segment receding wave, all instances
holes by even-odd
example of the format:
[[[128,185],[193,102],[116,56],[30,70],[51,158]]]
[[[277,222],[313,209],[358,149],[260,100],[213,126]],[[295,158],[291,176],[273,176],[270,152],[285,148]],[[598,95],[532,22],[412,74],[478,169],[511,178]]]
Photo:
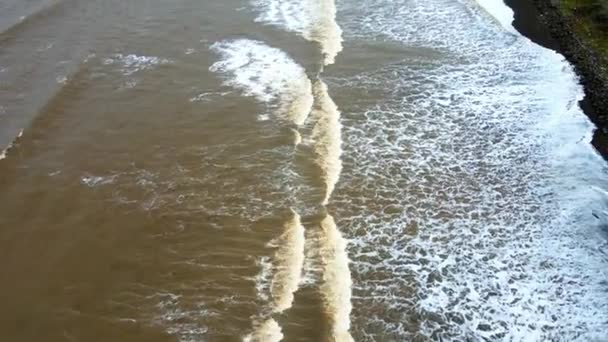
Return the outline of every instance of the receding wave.
[[[271,47],[261,42],[247,39],[237,39],[239,40],[224,41],[213,44],[211,49],[220,55],[222,59],[211,66],[210,71],[225,75],[225,85],[239,89],[249,96],[253,96],[260,101],[272,107],[275,113],[280,119],[296,125],[302,125],[310,112],[313,102],[311,87],[311,83],[304,69],[284,52],[279,49]]]
[[[326,65],[335,63],[335,58],[342,49],[342,31],[336,21],[336,8],[334,0],[253,0],[252,3],[260,13],[257,19],[257,21],[281,27],[287,30],[299,33],[307,40],[317,42],[321,47],[324,57],[324,64]]]
[[[341,153],[342,155],[341,140],[341,134],[340,113],[336,105],[329,95],[326,84],[322,80],[317,80],[313,87],[313,92],[315,100],[315,104],[311,113],[311,119],[314,123],[312,134],[313,146],[315,154],[315,163],[322,169],[322,176],[325,186],[325,192],[322,204],[327,205],[339,179],[342,168]]]
[[[333,339],[338,342],[354,341],[349,332],[350,328],[350,315],[352,308],[351,300],[352,284],[351,274],[349,268],[349,259],[346,250],[347,243],[340,233],[332,216],[327,215],[321,223],[322,235],[320,241],[320,253],[323,266],[323,282],[320,288],[332,328]]]

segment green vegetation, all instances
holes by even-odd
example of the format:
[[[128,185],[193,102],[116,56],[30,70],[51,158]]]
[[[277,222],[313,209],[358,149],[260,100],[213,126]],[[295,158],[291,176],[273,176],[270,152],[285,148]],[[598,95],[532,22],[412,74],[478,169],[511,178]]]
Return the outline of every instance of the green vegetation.
[[[580,37],[602,56],[608,62],[608,0],[561,0],[560,5],[562,12],[566,15],[570,17],[575,24],[575,29]]]

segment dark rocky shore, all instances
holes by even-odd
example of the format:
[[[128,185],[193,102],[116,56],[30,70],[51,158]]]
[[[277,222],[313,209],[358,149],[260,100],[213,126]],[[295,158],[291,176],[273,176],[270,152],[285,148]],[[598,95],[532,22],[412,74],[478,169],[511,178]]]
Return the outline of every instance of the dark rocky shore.
[[[515,16],[513,25],[521,33],[536,43],[561,53],[573,64],[585,91],[585,98],[580,104],[585,113],[597,126],[592,143],[599,153],[608,159],[608,80],[604,77],[608,73],[601,72],[605,67],[600,56],[581,39],[575,32],[572,19],[562,14],[559,8],[559,0],[504,0],[506,4],[514,10]]]

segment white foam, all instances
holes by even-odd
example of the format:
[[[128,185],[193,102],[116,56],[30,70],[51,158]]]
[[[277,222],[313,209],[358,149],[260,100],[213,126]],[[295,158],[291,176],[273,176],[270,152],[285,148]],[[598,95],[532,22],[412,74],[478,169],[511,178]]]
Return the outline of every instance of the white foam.
[[[231,92],[214,92],[208,91],[210,92],[203,92],[189,99],[190,102],[208,102],[212,100],[213,99],[211,98],[224,96],[229,94]]]
[[[260,271],[255,278],[255,285],[257,294],[260,299],[264,300],[268,300],[269,296],[269,286],[272,275],[272,263],[271,258],[267,257],[262,257],[257,263]]]
[[[335,58],[342,49],[342,32],[336,21],[336,8],[334,0],[253,0],[252,3],[260,14],[256,20],[265,23],[277,26],[293,32],[300,33],[305,39],[319,43],[321,47],[324,58],[324,65],[332,64],[335,62]]]
[[[269,121],[270,119],[270,115],[266,114],[259,114],[257,117],[258,121]]]
[[[108,176],[99,176],[87,175],[81,177],[81,183],[89,187],[94,187],[96,186],[112,184],[115,180],[117,176],[116,175]]]
[[[165,326],[168,333],[176,337],[179,342],[192,342],[203,341],[203,338],[209,331],[208,327],[200,324],[202,320],[207,319],[214,314],[203,307],[185,309],[182,304],[183,296],[172,293],[155,293],[152,297],[158,297],[159,301],[156,306],[161,311],[161,315],[155,319],[156,323],[160,323]]]
[[[114,54],[114,55],[104,60],[104,65],[112,65],[116,64],[120,66],[120,70],[125,76],[129,76],[142,71],[146,70],[150,70],[159,65],[167,64],[171,63],[171,60],[154,56],[143,56],[132,54]]]
[[[294,146],[297,146],[302,143],[303,140],[301,135],[299,131],[298,130],[292,129],[292,132],[294,136]]]
[[[513,23],[514,13],[512,9],[505,4],[503,0],[475,0],[480,6],[497,20],[507,31],[517,35],[517,32],[511,23]]]
[[[225,41],[213,44],[210,48],[220,56],[221,60],[211,66],[210,71],[222,74],[225,78],[225,84],[237,88],[249,96],[253,96],[260,101],[272,106],[278,118],[300,126],[306,119],[312,106],[311,84],[304,69],[280,49],[271,47],[261,42],[247,39],[239,39],[237,40]]]

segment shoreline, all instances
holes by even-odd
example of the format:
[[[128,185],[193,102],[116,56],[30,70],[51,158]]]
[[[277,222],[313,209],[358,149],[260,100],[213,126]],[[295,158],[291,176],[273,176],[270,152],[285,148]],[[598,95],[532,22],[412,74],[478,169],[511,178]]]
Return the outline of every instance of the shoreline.
[[[584,90],[585,96],[579,103],[582,110],[596,126],[591,143],[596,150],[606,159],[608,159],[608,119],[604,111],[608,106],[608,82],[603,77],[600,71],[602,66],[599,57],[583,42],[579,38],[572,27],[572,20],[561,13],[556,0],[503,0],[514,12],[514,18],[513,25],[516,30],[537,44],[555,51],[561,54],[572,64]]]

